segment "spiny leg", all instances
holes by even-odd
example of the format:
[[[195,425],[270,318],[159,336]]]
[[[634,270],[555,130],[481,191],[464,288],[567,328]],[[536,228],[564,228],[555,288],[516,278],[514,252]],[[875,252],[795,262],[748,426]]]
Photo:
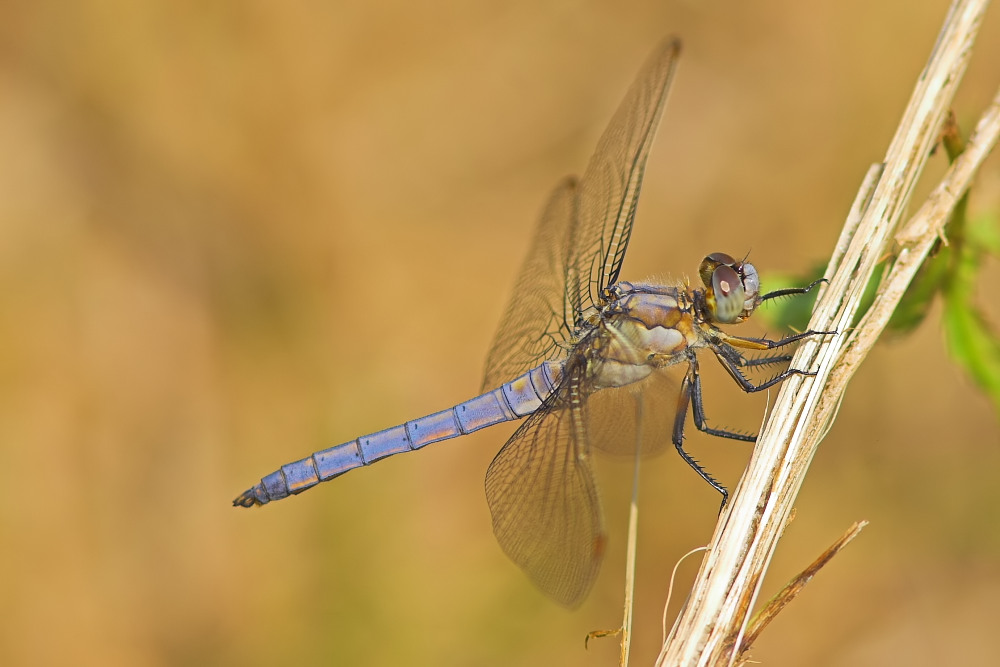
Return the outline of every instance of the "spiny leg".
[[[771,365],[790,362],[794,355],[775,355],[773,356],[764,356],[752,358],[741,356],[738,365],[745,368],[753,368],[761,366]]]
[[[685,462],[707,482],[722,495],[721,511],[728,502],[728,491],[718,482],[689,454],[683,449],[684,425],[689,405],[692,409],[692,416],[697,429],[710,435],[746,442],[756,442],[757,436],[708,427],[704,409],[701,382],[697,359],[692,355],[688,358],[689,368],[682,382],[675,417],[672,440],[679,454]],[[747,393],[763,390],[778,383],[792,375],[816,375],[796,369],[789,369],[759,385],[755,385],[745,378],[739,370],[737,362],[732,361],[724,355],[722,346],[717,349],[713,346],[720,361]],[[735,356],[742,357],[734,349]]]
[[[678,398],[672,435],[672,441],[679,455],[700,477],[722,495],[722,503],[720,509],[724,508],[728,500],[728,491],[707,472],[692,456],[685,451],[683,446],[684,426],[689,405],[694,402],[695,422],[700,431],[704,423],[704,414],[701,403],[700,381],[697,371],[697,361],[692,353],[688,358],[689,368],[682,381]]]
[[[819,284],[828,282],[825,278],[821,278],[812,282],[808,286],[801,288],[786,288],[773,291],[763,295],[761,298],[761,302],[776,298],[793,295],[799,295],[808,293]]]
[[[757,436],[749,434],[714,428],[708,426],[704,410],[701,379],[697,361],[695,358],[690,364],[688,374],[691,378],[690,393],[693,419],[697,429],[709,435],[747,442],[755,442]]]
[[[751,349],[766,350],[784,346],[812,335],[823,335],[837,332],[819,332],[811,330],[775,341],[764,338],[744,338],[722,335],[725,342],[710,344],[721,364],[746,393],[751,393],[763,390],[775,385],[793,375],[816,376],[816,372],[809,372],[796,369],[787,369],[769,380],[756,385],[745,377],[739,369],[791,361],[791,355],[778,355],[749,359],[739,352],[733,345]],[[688,357],[689,366],[681,385],[675,416],[672,440],[679,454],[685,462],[722,495],[722,509],[728,501],[728,491],[718,482],[683,448],[684,424],[689,406],[693,407],[693,418],[697,429],[710,435],[748,442],[756,442],[757,436],[708,427],[703,404],[701,383],[697,359],[692,352]],[[815,283],[804,290],[812,289]]]
[[[764,355],[759,357],[753,358],[748,357],[739,352],[736,348],[728,345],[720,345],[720,349],[733,364],[742,368],[751,368],[782,363],[790,362],[792,358],[791,354],[769,355]]]
[[[786,336],[778,340],[773,340],[766,338],[758,338],[734,336],[726,334],[720,331],[715,332],[721,342],[740,348],[756,350],[769,350],[785,346],[794,343],[811,336],[820,335],[832,335],[838,333],[837,331],[823,331],[807,330],[807,331]]]
[[[745,377],[739,368],[739,364],[732,360],[732,353],[725,349],[730,346],[724,344],[714,344],[710,346],[715,353],[717,358],[730,375],[746,393],[754,393],[771,387],[794,375],[809,376],[815,376],[816,372],[805,371],[798,369],[790,368],[759,384],[755,384]]]

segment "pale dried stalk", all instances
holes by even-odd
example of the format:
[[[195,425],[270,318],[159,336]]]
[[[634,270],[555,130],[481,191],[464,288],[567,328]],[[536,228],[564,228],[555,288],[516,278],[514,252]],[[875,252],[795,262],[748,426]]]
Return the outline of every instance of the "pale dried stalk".
[[[855,523],[814,561],[794,578],[758,612],[754,616],[747,628],[744,642],[747,648],[751,647],[756,639],[777,615],[786,607],[803,591],[805,587],[819,572],[823,568],[851,542],[855,539],[868,524],[867,520]]]
[[[857,328],[848,334],[865,288],[880,259],[885,257],[966,66],[988,0],[955,0],[927,65],[921,76],[882,165],[866,178],[827,270],[828,285],[820,295],[809,327],[815,330],[835,330],[843,333],[806,341],[797,352],[792,366],[816,371],[816,377],[791,377],[781,386],[771,418],[761,434],[747,470],[720,520],[692,591],[657,660],[658,665],[705,665],[732,664],[739,652],[745,627],[764,575],[815,450],[832,421],[851,377],[877,338],[958,197],[965,192],[980,163],[996,141],[1000,125],[997,101],[989,108],[966,149],[899,240],[905,244],[873,306]]]

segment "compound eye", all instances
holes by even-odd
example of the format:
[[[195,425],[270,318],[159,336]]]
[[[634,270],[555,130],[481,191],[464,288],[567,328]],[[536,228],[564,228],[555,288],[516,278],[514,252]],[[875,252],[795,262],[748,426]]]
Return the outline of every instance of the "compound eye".
[[[726,253],[716,252],[717,253],[712,253],[705,258],[718,264],[733,265],[737,263],[735,259],[727,254]]]
[[[756,268],[748,262],[743,264],[741,270],[742,276],[742,282],[745,292],[745,297],[744,308],[748,314],[753,312],[759,302],[760,284],[760,279]]]
[[[718,252],[707,255],[700,264],[699,272],[702,282],[706,288],[711,288],[714,271],[721,265],[733,266],[737,261],[725,253]]]
[[[746,292],[743,281],[738,273],[731,266],[724,264],[719,264],[712,273],[712,283],[711,288],[714,294],[715,308],[715,319],[721,323],[736,323],[744,312]],[[754,276],[756,280],[756,270]]]

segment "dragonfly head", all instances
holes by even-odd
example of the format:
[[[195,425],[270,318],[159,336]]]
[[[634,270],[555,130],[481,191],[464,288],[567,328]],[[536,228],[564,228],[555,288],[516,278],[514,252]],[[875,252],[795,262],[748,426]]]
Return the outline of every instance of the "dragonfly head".
[[[761,302],[759,276],[755,267],[748,262],[736,260],[725,253],[713,253],[704,258],[698,271],[705,287],[705,298],[709,319],[722,324],[732,324],[741,322],[747,319]]]

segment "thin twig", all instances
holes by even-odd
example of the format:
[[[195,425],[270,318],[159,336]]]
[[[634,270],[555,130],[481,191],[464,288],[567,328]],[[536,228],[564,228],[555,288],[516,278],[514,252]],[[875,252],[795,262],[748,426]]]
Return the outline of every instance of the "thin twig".
[[[634,472],[633,495],[630,507],[628,533],[628,542],[626,558],[625,589],[620,660],[621,667],[627,667],[629,661],[632,632],[634,605],[636,551],[638,510],[637,493],[638,488],[640,455],[638,450],[635,455],[635,467]]]
[[[756,614],[750,622],[748,626],[737,654],[741,661],[763,631],[778,614],[799,595],[816,574],[824,567],[845,547],[859,535],[868,524],[867,520],[854,523],[850,528],[806,568],[795,577]]]
[[[591,639],[612,636],[620,636],[620,667],[627,667],[629,661],[634,611],[635,571],[637,559],[638,510],[638,498],[642,450],[641,429],[637,429],[634,447],[634,461],[632,495],[629,514],[625,577],[623,622],[620,628],[613,630],[603,630],[591,631],[585,638],[585,648],[587,648]],[[642,424],[642,400],[635,401],[636,408],[635,423]]]
[[[766,570],[815,450],[830,426],[851,377],[875,341],[909,281],[931,246],[925,233],[900,237],[903,247],[873,307],[856,328],[851,330],[863,293],[880,260],[886,257],[899,223],[967,65],[987,0],[955,0],[888,150],[875,186],[864,185],[856,203],[859,217],[851,216],[826,272],[829,282],[820,294],[809,328],[842,333],[805,341],[796,354],[793,366],[817,372],[815,377],[789,377],[779,393],[772,416],[761,435],[750,464],[720,520],[688,601],[661,651],[657,665],[731,665],[737,657],[731,647],[740,646],[747,620]],[[999,129],[991,117],[997,112],[993,104],[967,148],[925,206],[944,213],[967,188],[982,159],[996,141]]]
[[[702,546],[693,548],[678,559],[675,563],[672,569],[667,592],[664,600],[661,623],[662,630],[661,639],[661,643],[666,642],[668,632],[667,627],[667,615],[675,586],[678,570],[682,563],[689,557],[700,551],[707,551],[707,546]]]
[[[640,474],[641,450],[641,429],[637,429],[636,435],[632,497],[630,505],[626,562],[625,590],[624,599],[624,611],[620,660],[621,667],[627,667],[629,660],[632,632],[632,625],[634,609],[635,571],[637,556],[638,508],[638,498]],[[642,400],[636,400],[636,424],[642,423]]]

